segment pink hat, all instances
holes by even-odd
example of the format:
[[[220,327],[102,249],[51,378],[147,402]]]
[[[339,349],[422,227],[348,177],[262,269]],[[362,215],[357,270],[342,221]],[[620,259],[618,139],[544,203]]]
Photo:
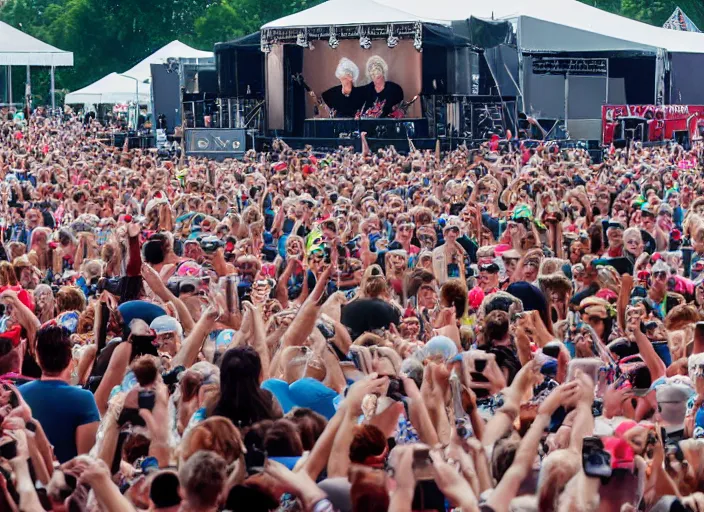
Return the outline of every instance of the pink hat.
[[[494,252],[495,256],[499,257],[505,252],[512,249],[512,246],[507,244],[500,244],[496,246],[495,245]]]
[[[179,266],[177,273],[178,276],[183,277],[189,276],[190,277],[199,277],[201,274],[201,267],[194,261],[186,261]]]
[[[630,444],[625,439],[614,437],[603,437],[602,441],[604,445],[604,449],[611,454],[611,465],[613,469],[626,469],[633,470],[634,466],[634,451]]]
[[[485,297],[485,295],[482,289],[478,287],[475,287],[470,290],[468,294],[468,298],[469,304],[471,309],[477,310],[481,305]]]
[[[621,437],[632,428],[638,426],[638,423],[632,420],[627,420],[620,423],[616,428],[614,432],[617,437]]]
[[[604,287],[597,292],[596,296],[600,298],[608,301],[612,303],[616,301],[618,299],[618,295],[613,291]]]

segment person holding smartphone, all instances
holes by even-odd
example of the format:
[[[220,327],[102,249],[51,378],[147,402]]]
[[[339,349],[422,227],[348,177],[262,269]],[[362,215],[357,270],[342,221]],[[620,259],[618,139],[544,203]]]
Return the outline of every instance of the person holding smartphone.
[[[65,462],[80,454],[88,452],[94,445],[100,417],[92,392],[69,385],[73,362],[69,332],[60,326],[50,325],[40,329],[37,335],[37,354],[42,373],[42,379],[24,384],[18,388],[22,398],[31,409],[33,417],[42,425],[48,439],[54,447],[54,452],[59,462]]]

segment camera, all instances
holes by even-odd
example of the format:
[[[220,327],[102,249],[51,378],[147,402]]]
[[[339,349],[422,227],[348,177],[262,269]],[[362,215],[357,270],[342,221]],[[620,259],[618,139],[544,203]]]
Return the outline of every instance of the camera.
[[[590,477],[606,479],[610,478],[612,474],[611,458],[611,454],[605,450],[602,440],[597,437],[585,437],[583,441],[583,449],[582,453],[583,469],[585,474]]]
[[[204,283],[200,278],[188,277],[184,277],[180,278],[170,278],[167,283],[167,287],[176,298],[183,294],[198,292],[202,287]]]
[[[224,242],[215,236],[207,236],[200,240],[200,246],[203,251],[207,254],[211,254],[215,252],[220,248],[225,246]]]

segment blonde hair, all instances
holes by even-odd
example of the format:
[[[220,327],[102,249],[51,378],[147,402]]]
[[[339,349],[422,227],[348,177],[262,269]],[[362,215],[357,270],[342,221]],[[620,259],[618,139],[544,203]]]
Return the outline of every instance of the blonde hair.
[[[643,241],[641,232],[639,228],[633,227],[629,227],[624,231],[623,235],[623,239],[624,241],[632,237],[637,237],[638,240],[642,243]]]
[[[539,275],[544,276],[554,274],[560,271],[564,265],[569,264],[569,261],[563,259],[557,258],[544,258],[540,265]]]
[[[367,78],[371,81],[373,77],[372,76],[374,71],[381,71],[382,75],[386,79],[388,75],[388,66],[384,59],[377,55],[374,55],[368,59],[366,66],[366,72]]]
[[[544,511],[552,511],[556,510],[559,496],[572,478],[580,469],[580,462],[578,454],[571,450],[565,449],[562,449],[552,452],[543,460],[539,475],[537,488],[538,506],[539,510]]]

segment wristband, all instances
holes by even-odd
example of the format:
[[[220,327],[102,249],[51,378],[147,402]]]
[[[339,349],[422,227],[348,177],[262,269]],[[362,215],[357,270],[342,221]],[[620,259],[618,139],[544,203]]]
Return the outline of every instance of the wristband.
[[[311,512],[334,512],[335,510],[332,504],[328,498],[323,498],[314,504],[311,508]]]

